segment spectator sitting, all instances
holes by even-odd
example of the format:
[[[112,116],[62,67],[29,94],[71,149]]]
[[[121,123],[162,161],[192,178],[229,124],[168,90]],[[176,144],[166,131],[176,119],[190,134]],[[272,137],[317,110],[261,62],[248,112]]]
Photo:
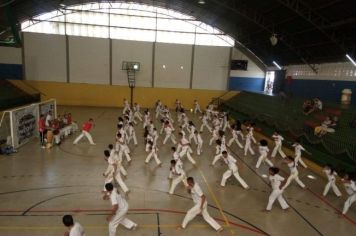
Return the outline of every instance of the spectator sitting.
[[[313,102],[310,100],[306,100],[303,104],[303,112],[306,116],[307,115],[311,114],[314,110],[315,109],[314,106]]]
[[[320,126],[315,127],[314,134],[319,137],[321,137],[327,133],[334,133],[335,131],[335,129],[333,128],[329,128],[336,125],[336,122],[333,126],[333,122],[330,117],[331,116],[327,116],[325,120],[324,120]]]
[[[322,101],[318,98],[314,98],[313,100],[314,104],[314,109],[317,110],[322,111],[323,105]]]

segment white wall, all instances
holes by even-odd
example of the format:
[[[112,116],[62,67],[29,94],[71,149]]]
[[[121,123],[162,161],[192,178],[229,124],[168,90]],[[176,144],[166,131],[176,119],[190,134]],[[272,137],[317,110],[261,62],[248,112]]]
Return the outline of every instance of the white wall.
[[[155,87],[178,88],[189,88],[190,86],[191,63],[192,53],[192,45],[171,44],[161,43],[156,43],[155,60],[155,76],[154,83]],[[162,67],[165,66],[165,68]]]
[[[107,84],[110,84],[110,77],[109,54],[109,39],[92,38],[69,36],[69,55],[70,77],[70,82],[77,83]]]
[[[21,48],[7,47],[0,47],[0,64],[22,64]]]
[[[239,50],[235,48],[233,48],[232,55],[232,60],[247,60],[248,62],[248,66],[247,71],[239,70],[231,70],[230,72],[230,76],[233,77],[238,77],[257,78],[265,78],[265,74],[263,70],[262,70],[252,61],[243,53]]]
[[[195,48],[193,79],[192,89],[204,89],[223,90],[227,90],[227,83],[229,67],[230,57],[230,48],[228,47],[197,46]]]
[[[112,40],[112,68],[113,72],[112,77],[112,81],[114,85],[123,85],[127,86],[128,84],[126,71],[121,70],[123,61],[129,61],[140,62],[141,66],[140,71],[136,75],[136,86],[145,87],[152,87],[152,59],[153,43],[147,42],[130,41],[120,40]]]
[[[25,59],[26,79],[31,80],[49,81],[66,82],[66,55],[65,36],[59,35],[51,35],[31,33],[24,33],[24,37],[25,47],[24,46]]]

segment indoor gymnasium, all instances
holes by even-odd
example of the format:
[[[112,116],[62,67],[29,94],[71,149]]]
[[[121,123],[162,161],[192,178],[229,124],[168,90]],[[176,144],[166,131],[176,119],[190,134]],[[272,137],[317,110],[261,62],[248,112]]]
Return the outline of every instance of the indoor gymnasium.
[[[356,21],[356,0],[146,0],[114,1],[60,0],[0,0],[0,236],[113,236],[117,235],[148,236],[200,235],[269,236],[356,236]]]

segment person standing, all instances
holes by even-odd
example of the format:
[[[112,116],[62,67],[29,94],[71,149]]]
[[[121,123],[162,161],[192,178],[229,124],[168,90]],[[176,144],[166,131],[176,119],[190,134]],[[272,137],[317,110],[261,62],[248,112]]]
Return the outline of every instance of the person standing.
[[[170,175],[168,175],[172,178],[172,182],[169,190],[169,194],[173,194],[175,189],[177,185],[181,182],[187,187],[188,185],[186,180],[186,176],[185,172],[182,167],[182,165],[181,163],[177,163],[177,161],[173,159],[170,163],[171,164],[170,171]]]
[[[195,203],[194,207],[189,210],[186,215],[181,225],[178,229],[185,229],[188,223],[192,220],[200,213],[201,213],[205,221],[218,232],[221,232],[223,229],[209,214],[207,210],[207,202],[206,197],[203,193],[198,183],[195,183],[193,177],[188,177],[187,180],[188,185],[187,189],[189,194],[191,194],[194,203]]]
[[[292,145],[294,147],[295,151],[295,161],[298,165],[299,162],[304,168],[307,168],[307,166],[302,159],[301,156],[302,151],[306,151],[304,147],[297,141]]]
[[[268,144],[267,140],[263,139],[261,141],[260,139],[260,144],[259,148],[260,156],[256,164],[256,166],[257,170],[260,166],[262,162],[266,162],[270,167],[273,167],[273,163],[269,160],[267,156],[269,151]]]
[[[75,145],[85,136],[87,138],[91,145],[96,145],[93,141],[92,137],[90,133],[90,130],[93,128],[94,124],[94,120],[91,118],[83,124],[82,129],[82,133],[77,137],[73,143]]]
[[[354,175],[353,179],[349,174],[346,174],[342,179],[342,181],[344,185],[346,191],[349,196],[345,202],[344,205],[342,213],[342,215],[346,215],[349,209],[353,203],[354,202],[356,201],[356,185],[355,183],[356,179]]]
[[[273,204],[275,201],[277,199],[281,206],[283,210],[287,210],[289,207],[282,194],[283,194],[283,190],[280,189],[281,184],[285,179],[285,178],[279,175],[279,168],[275,167],[270,167],[269,170],[269,179],[272,189],[272,191],[269,197],[268,205],[264,211],[268,211],[267,212],[271,211]]]
[[[188,140],[185,137],[181,131],[179,134],[180,140],[181,150],[179,154],[181,158],[186,155],[189,161],[194,165],[196,165],[196,161],[191,157],[190,152],[190,144]],[[179,148],[178,149],[179,151]]]
[[[45,144],[45,136],[46,128],[44,115],[40,115],[39,121],[38,122],[38,126],[39,130],[40,140],[41,148],[45,148],[46,147]]]
[[[328,193],[330,188],[331,187],[334,193],[337,197],[341,197],[342,195],[339,189],[336,184],[336,180],[337,174],[335,170],[329,165],[326,165],[323,170],[323,171],[327,177],[328,181],[328,182],[324,189],[323,194],[324,198]]]
[[[85,236],[85,232],[83,227],[82,227],[80,223],[76,222],[74,222],[72,215],[64,215],[62,219],[63,224],[67,227],[69,231],[66,231],[64,234],[64,236]]]
[[[284,139],[276,130],[272,136],[273,139],[275,143],[275,146],[272,152],[271,157],[274,158],[276,156],[277,152],[281,155],[282,158],[285,158],[286,156],[287,155],[283,152],[282,147],[282,142]]]
[[[197,100],[194,100],[194,114],[201,113],[202,113],[200,106]]]
[[[128,203],[127,202],[121,195],[113,185],[112,183],[107,183],[105,186],[106,190],[108,193],[104,199],[106,199],[104,200],[110,199],[112,207],[110,214],[107,216],[107,220],[109,223],[109,236],[114,236],[116,235],[117,227],[121,224],[126,228],[131,230],[135,230],[136,229],[138,225],[134,222],[127,218],[126,217],[129,207]]]
[[[297,167],[297,163],[295,163],[295,161],[293,157],[289,156],[288,155],[285,162],[287,163],[288,167],[290,170],[290,175],[288,178],[286,182],[282,188],[282,190],[285,190],[290,184],[292,180],[295,180],[300,187],[304,189],[306,189],[306,187],[304,183],[300,180],[298,176],[299,174]]]

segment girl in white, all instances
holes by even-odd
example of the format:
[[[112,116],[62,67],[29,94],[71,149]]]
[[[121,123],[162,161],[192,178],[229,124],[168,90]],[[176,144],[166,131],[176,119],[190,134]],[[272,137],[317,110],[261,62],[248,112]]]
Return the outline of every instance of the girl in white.
[[[248,132],[246,136],[245,135],[245,140],[244,155],[246,156],[248,151],[252,154],[250,155],[255,155],[255,153],[251,147],[251,140],[253,137],[253,133],[250,132],[249,128],[247,128],[247,132]]]
[[[269,160],[267,156],[269,151],[268,144],[269,143],[265,140],[263,138],[260,142],[259,150],[260,154],[260,156],[256,164],[256,169],[257,167],[258,169],[262,162],[266,162],[270,167],[273,167],[273,163]]]
[[[195,139],[197,140],[197,155],[200,155],[201,154],[203,150],[202,151],[203,144],[203,140],[200,133],[196,130],[194,132]]]
[[[284,182],[285,178],[284,178],[278,174],[279,172],[279,168],[274,167],[270,167],[269,170],[269,179],[272,189],[272,191],[269,197],[268,205],[267,206],[265,210],[266,211],[271,211],[273,204],[275,201],[277,199],[281,206],[283,210],[285,210],[289,208],[289,206],[282,195],[283,194],[283,190],[280,189],[280,186],[283,180]]]
[[[82,227],[80,223],[76,222],[74,222],[72,215],[64,215],[62,219],[63,224],[67,227],[68,227],[69,231],[65,232],[64,235],[67,236],[85,236],[85,232],[83,227]]]
[[[233,175],[242,186],[244,189],[248,189],[249,187],[244,180],[240,177],[236,163],[236,159],[227,153],[227,151],[223,151],[219,158],[214,160],[212,164],[213,165],[215,165],[216,162],[222,158],[222,159],[226,165],[227,163],[228,169],[226,172],[224,172],[221,182],[221,186],[225,187],[227,179],[228,179]]]
[[[181,158],[186,155],[189,161],[194,165],[196,165],[196,164],[195,160],[191,157],[190,152],[190,145],[189,141],[185,138],[181,132],[179,134],[180,140],[181,150],[179,154]]]
[[[273,159],[276,155],[278,150],[278,153],[282,156],[280,157],[285,158],[286,156],[284,152],[282,150],[282,142],[284,139],[278,132],[274,132],[273,136],[272,137],[275,143],[275,146],[272,152],[271,156]]]
[[[135,130],[132,122],[129,123],[128,132],[128,138],[127,143],[129,144],[132,139],[134,143],[134,145],[136,145],[137,147],[138,144]]]
[[[126,112],[126,111],[130,110],[130,106],[126,98],[125,100],[124,98],[123,107],[124,105],[123,112],[121,113],[125,114]]]
[[[200,106],[197,100],[194,100],[194,114],[201,113],[202,113],[201,108],[200,110]]]
[[[234,124],[232,127],[232,137],[228,142],[227,146],[230,147],[232,147],[230,146],[234,143],[232,142],[236,142],[237,145],[241,148],[243,148],[242,144],[239,142],[238,137],[239,131],[241,134],[241,131],[237,130],[237,128]]]
[[[147,143],[151,146],[149,148],[150,152],[147,157],[145,161],[145,162],[147,165],[153,156],[158,166],[161,167],[161,162],[158,157],[158,148],[154,145],[152,141],[150,141]]]
[[[133,108],[134,112],[133,116],[135,120],[136,117],[139,121],[143,122],[142,121],[142,114],[140,112],[140,105],[137,103],[135,103]]]
[[[328,181],[328,182],[324,189],[323,194],[324,198],[328,193],[330,188],[331,187],[334,193],[337,197],[341,197],[342,195],[339,189],[336,184],[336,179],[337,175],[336,171],[332,168],[331,167],[330,165],[326,165],[323,170],[323,171],[327,177]]]
[[[137,224],[125,217],[128,211],[129,206],[127,202],[118,192],[116,188],[114,188],[112,183],[109,183],[105,185],[106,191],[107,189],[108,195],[103,199],[105,200],[110,199],[111,203],[113,207],[111,211],[109,216],[107,216],[107,220],[109,223],[109,236],[115,236],[118,225],[122,224],[125,228],[132,230],[134,230],[137,228]]]
[[[171,151],[173,152],[172,159],[173,160],[177,161],[176,162],[176,165],[180,167],[182,170],[183,168],[183,163],[181,159],[180,158],[179,153],[176,149],[175,147],[171,147]],[[168,179],[172,179],[173,177],[171,172],[170,171],[168,178]]]
[[[188,177],[187,180],[188,185],[187,189],[189,194],[191,194],[194,203],[195,203],[194,207],[189,210],[186,215],[182,223],[181,227],[177,228],[179,229],[181,228],[185,229],[188,223],[192,220],[199,214],[201,213],[205,221],[218,232],[221,232],[223,229],[209,214],[207,210],[207,200],[200,187],[194,180],[192,177]]]
[[[201,116],[202,124],[200,128],[200,132],[203,132],[204,127],[206,127],[210,133],[211,131],[212,133],[212,128],[209,126],[208,121],[208,117],[206,113],[203,113],[203,114],[202,118]]]
[[[110,156],[110,152],[107,150],[105,150],[104,153],[105,157],[108,162],[108,166],[106,170],[103,174],[103,175],[105,178],[105,185],[108,183],[113,183],[111,182],[115,179],[116,181],[124,192],[124,193],[128,193],[129,191],[128,187],[127,186],[124,182],[121,176],[120,172],[117,167],[117,163],[111,163],[107,160]],[[106,194],[105,187],[104,189],[104,194]]]
[[[304,168],[307,168],[307,166],[304,162],[301,157],[301,153],[302,151],[306,151],[302,145],[298,142],[295,142],[292,146],[294,147],[295,151],[295,161],[298,165],[299,162]]]
[[[171,160],[170,175],[172,178],[172,182],[169,190],[169,194],[173,194],[175,189],[177,185],[181,182],[187,187],[188,185],[186,181],[186,175],[181,165],[177,164],[178,163],[174,160]]]
[[[353,179],[350,175],[346,174],[343,178],[342,181],[344,185],[346,191],[349,196],[347,200],[345,201],[343,209],[342,214],[345,215],[353,203],[354,202],[356,201],[356,185],[355,183],[356,179],[354,175]]]
[[[168,120],[166,122],[165,120],[165,125],[164,130],[166,135],[164,140],[163,141],[163,145],[169,140],[167,139],[171,139],[171,142],[174,144],[178,143],[176,142],[174,134],[173,135],[174,129],[173,127]]]
[[[130,163],[132,161],[130,156],[129,153],[130,152],[128,146],[126,144],[124,137],[123,138],[122,133],[119,132],[117,135],[117,143],[119,147],[119,158],[122,158],[123,155],[125,155],[127,162]]]
[[[189,121],[189,134],[190,134],[188,138],[188,139],[191,144],[192,139],[193,139],[195,144],[197,145],[197,140],[195,134],[196,128],[193,122],[191,121]]]
[[[305,184],[298,178],[299,173],[297,169],[297,165],[295,162],[294,158],[288,155],[285,161],[287,164],[290,170],[290,174],[286,182],[282,188],[282,190],[285,190],[290,184],[292,180],[295,180],[300,187],[304,189],[306,188]]]

